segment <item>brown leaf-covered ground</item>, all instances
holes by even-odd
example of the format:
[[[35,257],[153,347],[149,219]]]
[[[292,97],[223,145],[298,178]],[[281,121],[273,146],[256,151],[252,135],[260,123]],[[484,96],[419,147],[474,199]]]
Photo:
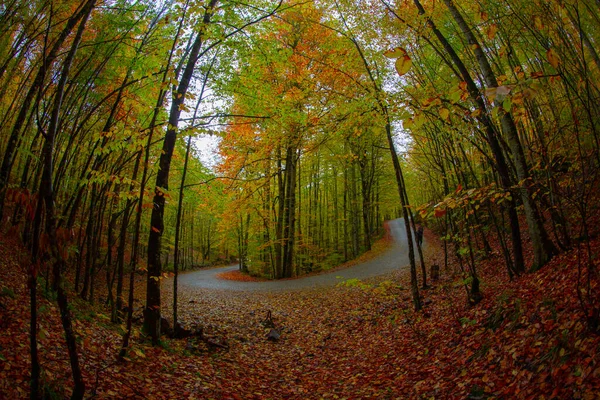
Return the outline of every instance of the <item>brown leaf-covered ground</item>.
[[[121,342],[120,327],[111,324],[101,306],[93,307],[71,295],[88,398],[211,399],[344,399],[451,398],[596,399],[600,390],[600,336],[588,332],[576,292],[578,273],[577,250],[559,256],[540,271],[509,282],[498,258],[480,262],[484,300],[475,307],[467,307],[464,288],[450,270],[442,270],[442,279],[422,293],[425,305],[423,312],[413,313],[406,270],[365,282],[351,281],[334,288],[288,292],[259,293],[188,289],[180,297],[180,316],[185,326],[202,326],[207,337],[229,349],[211,348],[196,339],[164,340],[162,347],[151,348],[136,328],[135,339],[127,361],[117,364],[116,357]],[[29,362],[28,326],[29,308],[25,271],[17,257],[23,251],[12,237],[1,236],[0,247],[0,398],[24,398],[28,396]],[[55,302],[40,296],[40,351],[45,387],[60,398],[70,395],[70,371]],[[266,336],[270,329],[262,323],[269,309],[282,338],[277,342],[267,341]],[[429,261],[441,260],[435,238],[428,233]],[[170,290],[165,287],[165,312],[169,318]],[[599,252],[600,240],[592,241],[592,251]]]

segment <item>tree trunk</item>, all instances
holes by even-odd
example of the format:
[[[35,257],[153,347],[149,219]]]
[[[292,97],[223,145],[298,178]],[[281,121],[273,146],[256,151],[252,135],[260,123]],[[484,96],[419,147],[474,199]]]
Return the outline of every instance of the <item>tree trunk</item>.
[[[511,191],[512,183],[510,177],[509,169],[497,136],[495,128],[489,117],[486,107],[478,88],[466,67],[454,49],[432,20],[428,16],[426,21],[436,37],[451,58],[452,62],[459,72],[462,79],[466,82],[469,95],[481,113],[477,118],[484,128],[485,132],[485,136],[496,162],[495,166],[499,176],[503,189],[507,191]],[[522,244],[517,212],[516,211],[516,203],[513,197],[509,202],[508,210],[511,230],[515,269],[520,272],[524,272],[524,266]],[[413,0],[421,15],[425,15],[426,13],[419,0]]]
[[[388,118],[386,125],[386,132],[389,145],[397,183],[402,210],[402,214],[406,231],[410,264],[411,278],[411,291],[415,310],[417,311],[421,310],[422,306],[419,292],[417,274],[412,233],[410,225],[410,221],[407,198],[405,195],[405,189],[401,166],[396,152],[391,129],[391,123]],[[387,115],[387,109],[384,109],[386,113]]]
[[[288,278],[293,276],[293,253],[294,249],[295,223],[296,167],[296,149],[289,145],[286,151],[286,161],[284,177],[285,185],[285,195],[283,200],[284,204],[283,223],[283,235],[282,239],[283,243],[282,277]]]
[[[550,239],[542,223],[539,213],[530,193],[532,184],[525,156],[512,115],[504,110],[496,99],[495,106],[500,108],[502,130],[507,137],[509,146],[514,159],[519,185],[519,193],[524,206],[526,218],[534,252],[534,265],[532,269],[538,269],[548,262],[553,255],[557,253],[557,249]],[[487,86],[491,88],[498,88],[498,83],[494,73],[483,50],[477,40],[472,30],[454,4],[452,0],[444,0],[444,2],[463,33],[474,52]]]
[[[284,238],[283,234],[285,206],[286,187],[284,183],[281,158],[281,148],[278,149],[277,168],[277,176],[278,198],[278,211],[276,214],[276,242],[275,247],[276,259],[276,263],[275,267],[276,271],[276,278],[279,279],[283,277],[283,250],[284,246],[283,244]]]
[[[147,179],[149,161],[153,135],[160,112],[162,108],[167,91],[163,88],[158,95],[149,127],[149,131],[145,151],[144,163],[140,187],[138,203],[134,228],[134,235],[132,245],[130,268],[129,289],[127,314],[126,331],[123,337],[123,343],[118,355],[118,360],[123,360],[127,352],[132,329],[133,315],[135,272],[137,267],[139,252],[139,243],[141,222],[143,207],[143,203]],[[169,69],[171,65],[173,56],[178,43],[179,36],[183,28],[184,14],[179,24],[169,55],[165,70],[162,77],[162,82],[163,86],[167,82]]]
[[[148,242],[148,268],[147,283],[146,306],[144,314],[144,325],[146,332],[150,335],[153,345],[157,345],[160,337],[161,311],[161,297],[160,282],[162,271],[162,263],[160,257],[162,246],[162,236],[164,229],[165,192],[169,186],[169,172],[174,149],[181,111],[193,74],[203,44],[207,25],[209,24],[218,0],[211,0],[207,7],[200,27],[195,38],[191,51],[178,87],[173,97],[169,115],[168,127],[163,144],[155,186],[151,219],[151,224]]]
[[[50,240],[52,255],[55,259],[53,268],[54,290],[56,290],[61,319],[65,335],[73,377],[74,385],[72,399],[83,399],[85,388],[78,358],[76,341],[71,319],[67,296],[62,283],[61,270],[63,262],[56,234],[56,221],[54,213],[54,195],[52,181],[54,144],[58,131],[60,110],[65,86],[70,68],[83,34],[87,20],[95,4],[95,0],[89,0],[81,11],[82,19],[68,54],[65,59],[56,91],[49,127],[43,149],[43,172],[39,190],[40,199],[38,205],[39,210],[44,202],[46,223],[45,230]],[[41,226],[35,226],[34,235],[39,237]],[[33,241],[39,246],[39,238]],[[35,394],[32,389],[32,398]]]
[[[7,147],[0,168],[0,221],[3,216],[4,203],[6,191],[15,155],[17,150],[21,132],[29,110],[35,109],[41,100],[40,89],[43,85],[47,75],[58,55],[64,43],[81,18],[86,17],[87,8],[94,0],[86,0],[81,3],[80,8],[67,22],[45,58],[41,61],[39,70],[34,78],[20,109],[10,134]]]
[[[178,283],[179,263],[180,259],[179,252],[179,248],[181,225],[184,192],[185,182],[191,145],[192,136],[190,135],[188,139],[180,188],[179,191],[179,195],[177,212],[175,233],[174,254],[173,302],[173,329],[176,329],[178,321]]]

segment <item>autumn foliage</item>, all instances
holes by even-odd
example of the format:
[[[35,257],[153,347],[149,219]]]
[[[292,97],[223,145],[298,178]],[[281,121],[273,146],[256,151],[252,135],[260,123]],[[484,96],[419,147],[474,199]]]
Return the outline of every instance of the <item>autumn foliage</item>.
[[[593,399],[600,393],[600,275],[598,262],[600,249],[600,12],[597,1],[333,0],[102,1],[98,0],[14,1],[0,4],[0,398],[454,398]],[[381,263],[401,245],[410,259],[409,271],[395,259],[397,272],[363,281],[352,277],[335,287],[260,292],[260,280],[299,280],[366,262]],[[220,288],[248,284],[249,291],[201,289],[193,285],[193,270],[236,262],[239,269],[221,275]],[[403,218],[401,231],[392,234],[386,221]]]

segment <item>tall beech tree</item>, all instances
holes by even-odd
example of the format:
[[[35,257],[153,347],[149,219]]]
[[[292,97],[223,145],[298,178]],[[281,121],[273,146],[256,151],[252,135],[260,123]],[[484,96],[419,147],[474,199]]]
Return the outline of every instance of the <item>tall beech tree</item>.
[[[418,0],[413,1],[418,10],[419,15],[425,16],[425,21],[449,57],[453,65],[451,66],[453,70],[458,71],[461,77],[466,84],[467,91],[471,99],[476,105],[478,110],[477,119],[485,129],[486,138],[491,149],[495,160],[497,170],[502,184],[505,190],[510,191],[512,184],[509,168],[494,126],[479,90],[467,68],[448,40],[437,27],[433,20],[426,15],[426,11]],[[524,264],[520,228],[514,200],[511,200],[511,204],[509,207],[509,212],[516,271],[520,272],[524,271]],[[396,13],[393,14],[404,23],[406,21]]]
[[[205,7],[205,11],[200,23],[194,32],[194,37],[177,87],[174,91],[168,119],[168,125],[164,140],[155,184],[152,213],[150,222],[151,226],[148,243],[148,267],[146,305],[144,313],[144,322],[145,328],[152,338],[153,344],[157,344],[160,336],[161,312],[160,282],[162,273],[161,246],[161,239],[164,229],[164,219],[165,197],[167,193],[170,167],[182,110],[185,106],[186,95],[190,87],[196,65],[203,53],[221,43],[225,38],[219,39],[208,45],[207,40],[209,36],[209,26],[217,9],[218,0],[211,0]],[[229,37],[241,31],[247,26],[258,22],[276,12],[281,3],[275,7],[275,9],[250,21],[242,22],[240,26],[234,29],[224,36]]]
[[[389,19],[381,23],[380,41],[402,49],[395,58],[397,68],[403,75],[396,83],[397,94],[411,115],[401,117],[404,127],[412,136],[407,159],[411,168],[407,182],[411,195],[430,204],[420,210],[423,217],[432,217],[432,223],[446,229],[446,237],[467,264],[477,264],[477,257],[490,257],[488,236],[497,233],[508,274],[514,276],[525,272],[526,267],[539,268],[560,248],[565,249],[571,241],[569,231],[582,226],[581,213],[567,204],[570,193],[557,186],[557,180],[568,186],[564,179],[576,179],[577,171],[585,175],[590,166],[571,168],[582,159],[569,144],[568,136],[585,145],[591,156],[598,146],[594,113],[597,104],[589,100],[599,91],[592,79],[597,73],[594,52],[590,47],[591,21],[597,21],[597,14],[588,2],[574,3],[546,2],[542,8],[516,1],[470,3],[458,0],[445,1],[440,5],[418,1],[406,2],[373,1],[365,5],[374,14],[386,9]],[[522,209],[528,233],[522,236],[518,216]],[[585,266],[581,276],[590,276]],[[416,192],[428,181],[425,191]],[[581,181],[582,196],[587,186]],[[573,124],[572,115],[577,115],[577,124]],[[532,254],[531,264],[526,254]]]
[[[200,26],[195,33],[196,36],[178,86],[174,94],[169,115],[169,125],[165,137],[155,184],[151,222],[151,228],[148,241],[148,267],[146,305],[144,315],[144,321],[145,327],[152,339],[153,344],[157,344],[160,337],[161,314],[160,309],[161,303],[160,286],[162,271],[161,248],[161,238],[164,228],[164,218],[165,196],[168,186],[169,173],[181,112],[183,108],[185,97],[190,85],[195,67],[200,55],[200,51],[206,39],[206,30],[215,11],[217,0],[211,0],[207,6]]]

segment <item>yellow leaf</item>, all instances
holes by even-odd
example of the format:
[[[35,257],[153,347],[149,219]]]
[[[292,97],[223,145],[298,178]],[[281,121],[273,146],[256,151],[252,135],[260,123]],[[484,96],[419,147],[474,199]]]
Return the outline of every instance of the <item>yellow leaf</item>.
[[[426,119],[424,115],[420,113],[416,113],[413,119],[413,123],[414,127],[418,129],[419,128],[423,126],[423,125],[426,121]]]
[[[410,57],[408,55],[404,55],[404,56],[397,59],[395,64],[396,70],[400,77],[407,73],[410,69],[412,65],[412,61]]]
[[[407,53],[405,49],[401,47],[396,47],[396,48],[384,52],[383,55],[388,58],[393,59],[399,58],[405,56],[406,56]]]
[[[447,108],[443,108],[439,110],[439,114],[441,118],[447,121],[449,119],[449,115],[450,113],[448,109]]]
[[[552,48],[551,48],[547,51],[546,55],[549,62],[555,69],[558,68],[558,67],[560,63],[560,58]]]
[[[544,27],[542,20],[540,16],[535,16],[534,19],[534,25],[536,29],[536,30],[541,31]]]

